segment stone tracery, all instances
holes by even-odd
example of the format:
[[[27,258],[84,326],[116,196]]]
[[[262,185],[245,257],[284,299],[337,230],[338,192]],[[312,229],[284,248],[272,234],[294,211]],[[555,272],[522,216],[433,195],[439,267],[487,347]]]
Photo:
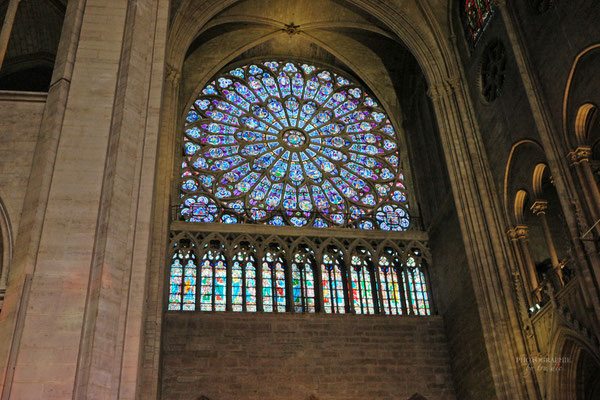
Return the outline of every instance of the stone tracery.
[[[331,227],[335,226],[400,231],[408,229],[410,224],[403,176],[401,172],[396,133],[386,113],[366,90],[340,74],[312,65],[289,62],[268,61],[239,67],[221,74],[205,87],[187,114],[184,143],[185,158],[182,164],[182,201],[180,216],[188,222],[255,223],[296,226]]]

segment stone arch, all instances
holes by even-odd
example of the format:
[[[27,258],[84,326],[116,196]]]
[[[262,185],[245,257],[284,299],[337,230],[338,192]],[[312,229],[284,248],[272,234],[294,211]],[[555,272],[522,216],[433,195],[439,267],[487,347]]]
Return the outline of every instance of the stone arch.
[[[586,103],[580,106],[576,114],[574,131],[578,146],[579,145],[590,145],[589,141],[591,138],[589,136],[591,126],[597,117],[598,115],[598,107],[591,103]]]
[[[562,112],[563,132],[563,139],[567,147],[575,148],[580,144],[579,141],[585,137],[585,129],[589,120],[587,119],[596,113],[598,100],[597,94],[589,93],[578,86],[581,67],[589,62],[597,66],[600,61],[600,43],[595,43],[582,50],[575,58],[572,64],[564,92]]]
[[[588,344],[586,339],[582,338],[580,334],[564,326],[558,329],[553,336],[548,354],[552,365],[555,369],[547,375],[549,376],[546,388],[549,400],[586,400],[596,398],[585,396],[586,389],[597,395],[600,388],[600,375],[587,382],[581,380],[587,372],[600,371],[600,355],[595,347]],[[586,384],[593,386],[586,388]]]
[[[8,211],[0,197],[0,295],[3,299],[3,293],[7,283],[10,270],[10,263],[12,259],[13,245],[13,239],[11,226]]]
[[[435,31],[439,36],[437,41],[422,30],[421,26],[428,26],[428,24],[418,24],[425,21],[411,21],[405,10],[400,9],[385,2],[374,1],[346,0],[345,3],[355,7],[374,18],[390,29],[415,57],[423,70],[430,85],[443,84],[449,73],[453,77],[457,70],[456,65],[449,65],[447,61],[442,65],[438,64],[437,60],[451,60],[453,57],[445,57],[449,51],[446,47],[446,40],[441,32]],[[204,26],[220,12],[236,4],[237,0],[229,0],[218,2],[185,0],[180,6],[173,19],[167,46],[167,62],[178,71],[183,62],[184,57],[192,42]]]
[[[516,223],[521,224],[523,223],[524,217],[525,205],[529,195],[526,190],[519,189],[515,195],[514,202],[513,201],[514,207],[514,212],[513,216]]]
[[[534,167],[532,179],[532,187],[534,195],[538,198],[542,198],[541,197],[543,193],[542,182],[544,175],[548,167],[545,163],[539,163]]]
[[[518,224],[515,212],[515,202],[518,190],[524,190],[528,193],[534,193],[531,178],[537,165],[546,163],[545,155],[541,146],[538,142],[531,139],[524,139],[514,144],[509,153],[505,169],[504,180],[504,202],[505,214],[510,225]]]

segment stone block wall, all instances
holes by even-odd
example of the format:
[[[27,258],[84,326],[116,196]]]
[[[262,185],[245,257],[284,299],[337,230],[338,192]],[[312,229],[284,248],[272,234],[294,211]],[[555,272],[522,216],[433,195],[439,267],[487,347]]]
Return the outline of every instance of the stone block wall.
[[[205,396],[211,400],[258,399],[298,400],[409,399],[417,392],[429,400],[455,398],[450,370],[447,346],[442,318],[438,316],[426,317],[402,317],[310,314],[190,313],[167,313],[164,322],[161,368],[162,399],[195,399]]]
[[[6,208],[12,229],[12,236],[16,237],[28,181],[46,99],[45,94],[31,93],[20,94],[13,92],[0,92],[0,196]]]

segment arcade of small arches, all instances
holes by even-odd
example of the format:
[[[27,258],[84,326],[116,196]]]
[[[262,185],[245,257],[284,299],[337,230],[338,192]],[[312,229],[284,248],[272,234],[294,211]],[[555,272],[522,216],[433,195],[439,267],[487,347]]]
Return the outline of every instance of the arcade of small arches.
[[[429,315],[434,312],[427,270],[426,248],[419,242],[403,242],[399,248],[397,240],[325,239],[318,237],[306,237],[255,235],[251,238],[233,233],[222,235],[201,233],[173,232],[170,262],[169,311],[289,312],[339,314]]]

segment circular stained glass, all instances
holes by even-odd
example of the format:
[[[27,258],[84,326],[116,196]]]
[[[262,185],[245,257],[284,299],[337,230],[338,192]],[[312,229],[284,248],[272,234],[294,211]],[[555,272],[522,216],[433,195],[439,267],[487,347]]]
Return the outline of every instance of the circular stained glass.
[[[288,147],[293,150],[294,149],[298,149],[302,147],[306,142],[306,134],[297,130],[293,129],[291,130],[287,130],[282,136],[283,141],[283,145]]]
[[[341,226],[365,229],[406,230],[409,224],[403,176],[399,169],[398,140],[389,118],[372,95],[349,79],[332,71],[308,64],[273,61],[239,67],[219,75],[202,90],[186,117],[181,191],[182,195],[181,215],[187,221],[207,223],[211,216],[196,217],[194,202],[201,198],[218,208],[215,219],[227,223],[266,223],[276,225],[323,227]],[[384,213],[399,216],[391,219],[380,217],[382,207],[387,205],[395,210]]]

